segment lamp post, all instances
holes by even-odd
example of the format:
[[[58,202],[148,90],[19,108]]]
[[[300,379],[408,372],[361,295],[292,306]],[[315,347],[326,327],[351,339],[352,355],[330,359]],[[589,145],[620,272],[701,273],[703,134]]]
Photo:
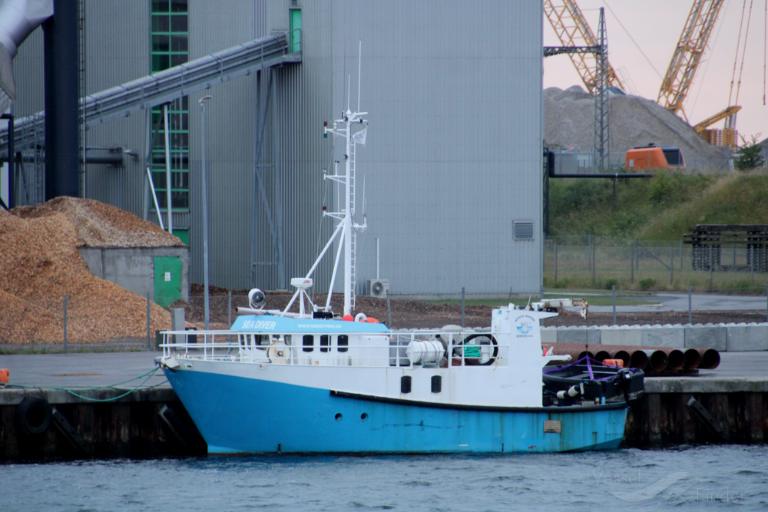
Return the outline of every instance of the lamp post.
[[[207,181],[206,132],[208,121],[207,101],[213,97],[207,94],[198,100],[201,110],[201,180],[202,202],[203,257],[204,275],[204,327],[207,331],[209,327],[209,283],[208,260],[208,214],[207,191]]]

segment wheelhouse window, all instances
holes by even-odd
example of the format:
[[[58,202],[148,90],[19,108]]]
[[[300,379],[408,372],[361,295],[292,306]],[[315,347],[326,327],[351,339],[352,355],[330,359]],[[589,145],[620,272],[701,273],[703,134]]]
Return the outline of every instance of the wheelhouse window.
[[[338,352],[347,352],[348,350],[348,336],[346,335],[339,335],[337,341],[337,348]]]
[[[328,335],[321,335],[320,338],[320,351],[323,352],[329,352],[330,348],[330,336]]]
[[[305,352],[312,352],[314,349],[314,336],[312,335],[305,335],[303,336],[303,340],[302,342],[303,346],[302,350]]]

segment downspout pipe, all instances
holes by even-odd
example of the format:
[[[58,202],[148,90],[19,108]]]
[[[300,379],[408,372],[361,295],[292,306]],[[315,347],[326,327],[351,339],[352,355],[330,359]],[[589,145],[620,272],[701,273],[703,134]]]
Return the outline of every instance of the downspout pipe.
[[[43,23],[44,37],[45,72],[45,104],[46,122],[45,126],[46,162],[45,197],[49,199],[60,196],[78,196],[79,188],[79,94],[78,71],[79,53],[78,20],[78,2],[70,0],[54,0],[54,16]]]
[[[12,63],[17,51],[18,47],[32,31],[53,15],[53,0],[7,0],[0,3],[0,114],[5,113],[16,98],[16,89]]]
[[[16,88],[13,70],[13,60],[16,56],[19,45],[25,40],[28,35],[53,14],[53,0],[6,0],[0,4],[0,117],[8,122],[8,154],[12,156],[8,161],[8,204],[4,206],[11,209],[14,205],[14,176],[13,113],[12,106],[16,98]]]

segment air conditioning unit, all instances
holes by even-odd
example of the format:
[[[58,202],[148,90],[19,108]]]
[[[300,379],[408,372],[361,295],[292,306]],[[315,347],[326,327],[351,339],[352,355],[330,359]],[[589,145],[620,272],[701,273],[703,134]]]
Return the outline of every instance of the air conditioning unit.
[[[381,298],[385,298],[389,292],[390,286],[389,280],[385,279],[373,279],[368,281],[368,285],[369,295],[373,297]]]

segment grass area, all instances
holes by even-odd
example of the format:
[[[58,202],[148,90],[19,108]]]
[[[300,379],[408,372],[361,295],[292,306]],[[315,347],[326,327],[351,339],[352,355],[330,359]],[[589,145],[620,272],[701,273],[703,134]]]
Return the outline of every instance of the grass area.
[[[728,293],[757,294],[764,293],[768,282],[768,273],[692,271],[691,246],[682,243],[683,236],[698,224],[768,224],[768,171],[754,171],[749,173],[738,172],[725,176],[707,176],[662,172],[647,180],[627,180],[613,184],[611,180],[597,180],[559,179],[550,181],[550,237],[545,246],[545,287],[571,289],[581,288],[608,289],[614,284],[618,290],[665,291],[686,291],[690,285],[695,291],[715,291]],[[723,263],[748,269],[745,248],[723,249]]]
[[[616,183],[615,192],[612,180],[550,179],[550,237],[559,238],[590,235],[610,238],[665,241],[677,241],[697,223],[740,223],[751,224],[768,223],[768,173],[754,171],[750,173],[738,173],[723,177],[718,177],[661,172],[649,180],[624,180]]]

